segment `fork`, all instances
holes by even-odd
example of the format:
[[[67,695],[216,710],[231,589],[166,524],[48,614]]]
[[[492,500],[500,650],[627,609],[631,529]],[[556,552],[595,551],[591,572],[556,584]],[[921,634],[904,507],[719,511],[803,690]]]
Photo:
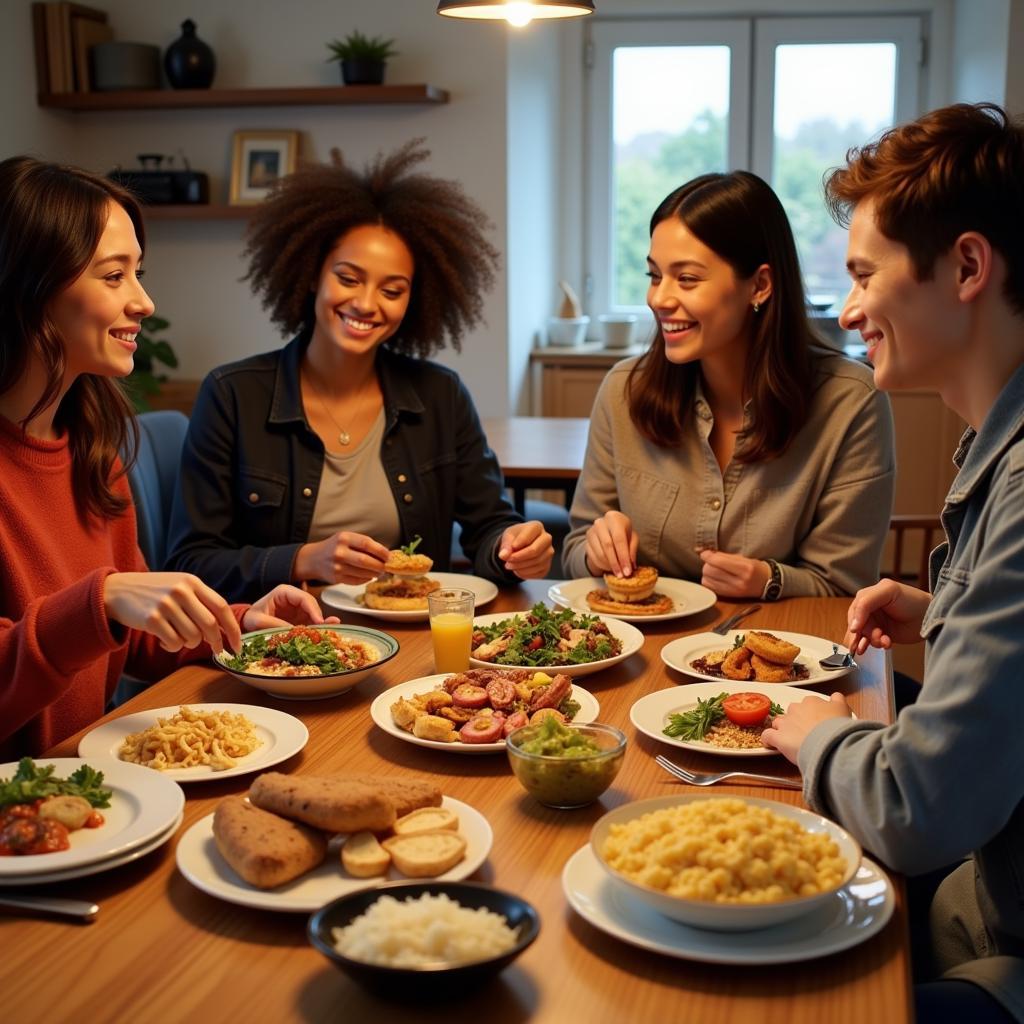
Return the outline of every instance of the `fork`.
[[[802,781],[788,778],[770,776],[739,771],[731,771],[715,773],[696,773],[680,767],[661,755],[656,755],[655,762],[675,777],[691,785],[700,786],[707,786],[731,778],[738,778],[759,781],[786,788],[803,789]]]
[[[725,636],[731,628],[744,618],[753,613],[760,610],[761,605],[753,605],[745,608],[727,618],[711,629],[711,632]]]

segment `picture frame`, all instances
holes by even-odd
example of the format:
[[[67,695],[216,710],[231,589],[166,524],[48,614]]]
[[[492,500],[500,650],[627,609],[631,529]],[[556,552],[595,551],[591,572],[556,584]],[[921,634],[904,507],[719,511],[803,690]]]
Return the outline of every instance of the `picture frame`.
[[[234,205],[251,205],[260,203],[265,199],[271,187],[279,178],[294,172],[298,153],[299,131],[288,131],[239,130],[234,133],[229,204]]]

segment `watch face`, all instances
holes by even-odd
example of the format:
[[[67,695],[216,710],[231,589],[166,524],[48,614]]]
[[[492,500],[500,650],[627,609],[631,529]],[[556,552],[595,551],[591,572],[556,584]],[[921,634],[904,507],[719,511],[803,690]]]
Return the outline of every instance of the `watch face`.
[[[774,580],[772,580],[767,584],[763,595],[763,599],[771,601],[775,601],[780,597],[782,588],[780,583]]]

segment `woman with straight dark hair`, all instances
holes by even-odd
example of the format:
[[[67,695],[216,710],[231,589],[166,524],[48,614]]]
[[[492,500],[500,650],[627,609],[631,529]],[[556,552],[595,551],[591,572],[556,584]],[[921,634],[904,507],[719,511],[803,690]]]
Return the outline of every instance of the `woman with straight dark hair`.
[[[124,668],[142,678],[155,678],[188,661],[240,644],[240,630],[297,621],[324,621],[313,598],[294,588],[279,588],[251,606],[232,607],[192,575],[148,572],[137,546],[135,518],[119,452],[135,427],[130,406],[115,379],[130,374],[141,320],[155,308],[141,283],[144,236],[140,207],[130,194],[106,179],[75,168],[15,156],[0,163],[0,679],[0,760],[37,754],[101,716]]]
[[[880,555],[890,517],[894,482],[893,428],[887,399],[874,389],[869,369],[838,354],[818,339],[808,321],[796,247],[786,215],[774,191],[755,174],[741,171],[700,176],[669,194],[652,215],[648,300],[658,325],[648,353],[612,368],[595,401],[585,462],[573,505],[563,561],[572,576],[608,573],[628,577],[639,563],[656,566],[663,575],[700,581],[721,596],[777,599],[783,596],[848,594],[877,579]]]

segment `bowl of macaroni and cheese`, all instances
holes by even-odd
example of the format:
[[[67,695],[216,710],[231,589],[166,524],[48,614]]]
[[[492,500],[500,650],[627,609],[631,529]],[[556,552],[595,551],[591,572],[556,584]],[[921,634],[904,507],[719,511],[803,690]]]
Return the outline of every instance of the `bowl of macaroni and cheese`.
[[[851,881],[861,861],[861,847],[848,833],[832,821],[799,807],[766,799],[696,794],[655,798],[623,805],[599,819],[591,832],[591,845],[599,862],[620,889],[672,919],[696,927],[719,931],[746,931],[773,926],[815,910]]]
[[[214,656],[215,665],[248,685],[285,699],[316,699],[344,693],[395,655],[399,649],[398,641],[388,633],[362,626],[331,624],[312,626],[275,627],[247,633],[242,636],[242,651],[236,655],[228,649]]]

